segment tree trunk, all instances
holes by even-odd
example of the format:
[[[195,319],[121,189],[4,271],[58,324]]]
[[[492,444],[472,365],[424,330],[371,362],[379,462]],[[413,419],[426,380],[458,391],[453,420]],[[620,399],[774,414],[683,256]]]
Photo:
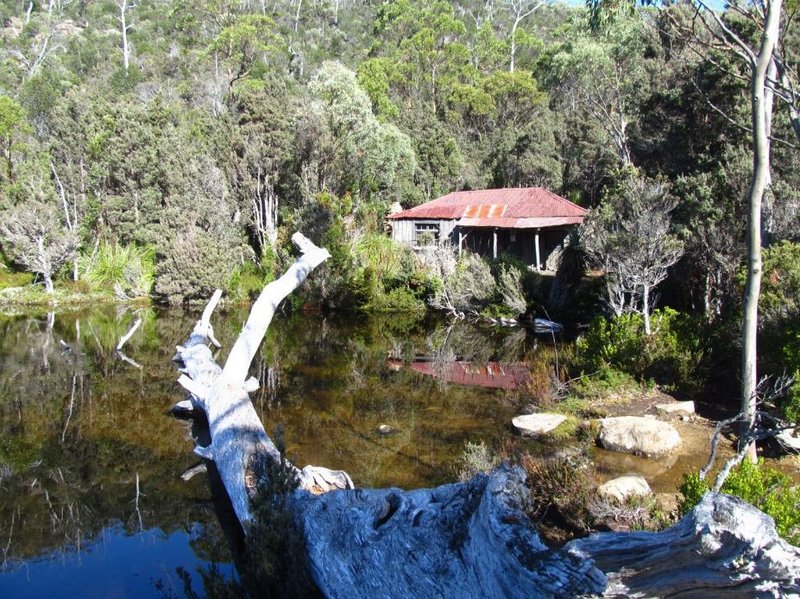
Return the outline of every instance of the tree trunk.
[[[309,273],[331,255],[327,251],[316,246],[297,232],[292,239],[304,252],[281,278],[267,285],[253,305],[250,315],[223,368],[216,364],[208,347],[209,341],[216,343],[209,319],[221,296],[221,290],[216,292],[184,346],[178,346],[176,358],[182,364],[180,382],[191,394],[191,409],[204,411],[207,419],[211,438],[210,446],[196,446],[195,454],[215,462],[238,519],[245,529],[251,518],[250,503],[258,486],[264,484],[269,459],[280,464],[280,453],[267,434],[247,393],[258,388],[258,381],[252,378],[246,380],[249,368],[279,303],[306,279]],[[314,467],[308,467],[298,472],[303,488],[320,492],[335,488],[353,487],[346,473]]]
[[[644,322],[645,333],[646,337],[651,335],[650,310],[649,299],[650,289],[648,285],[643,285],[643,310],[642,310]]]
[[[742,330],[741,395],[741,411],[747,416],[743,429],[743,442],[747,443],[747,433],[753,425],[756,409],[758,305],[762,272],[761,249],[761,212],[763,199],[769,177],[770,163],[765,91],[767,71],[771,62],[779,30],[781,6],[781,0],[770,0],[766,5],[765,29],[751,77],[751,113],[753,133],[753,172],[748,195],[749,206],[747,243],[748,247],[748,267],[743,302]],[[755,446],[751,443],[751,459],[755,460]]]

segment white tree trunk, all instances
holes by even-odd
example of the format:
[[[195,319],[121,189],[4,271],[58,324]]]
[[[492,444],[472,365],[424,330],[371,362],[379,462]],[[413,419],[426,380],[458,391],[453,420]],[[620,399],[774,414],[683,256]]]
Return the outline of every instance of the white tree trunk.
[[[252,307],[250,315],[233,347],[223,368],[219,367],[213,359],[207,343],[215,339],[209,318],[221,296],[221,290],[215,293],[186,344],[177,348],[177,357],[183,365],[179,381],[191,394],[191,407],[205,412],[210,431],[211,445],[194,448],[197,455],[215,462],[238,519],[245,529],[250,519],[250,502],[259,486],[266,482],[267,460],[281,462],[281,456],[263,427],[248,394],[258,388],[258,381],[247,377],[249,368],[280,302],[306,279],[310,272],[330,256],[327,250],[318,247],[297,232],[292,239],[303,253],[281,278],[268,284]],[[352,488],[352,482],[346,473],[315,467],[307,467],[298,473],[302,487],[314,492],[322,492],[335,488]]]
[[[782,0],[770,0],[766,5],[765,28],[751,78],[751,112],[753,135],[753,172],[748,195],[748,236],[747,275],[743,303],[742,331],[741,394],[741,410],[747,417],[745,426],[748,430],[752,425],[756,409],[758,305],[762,272],[761,245],[761,213],[764,194],[769,181],[770,161],[765,89],[767,75],[779,33],[780,17]],[[751,458],[755,460],[755,446],[751,451]]]

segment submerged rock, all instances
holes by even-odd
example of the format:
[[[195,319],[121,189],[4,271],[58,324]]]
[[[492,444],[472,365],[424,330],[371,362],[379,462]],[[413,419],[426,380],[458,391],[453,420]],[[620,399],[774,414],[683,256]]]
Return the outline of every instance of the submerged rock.
[[[531,414],[518,416],[512,419],[512,423],[516,430],[524,436],[528,436],[537,437],[549,433],[555,429],[566,420],[566,416],[560,414],[546,413]]]
[[[652,458],[658,458],[666,455],[679,445],[681,441],[680,436],[676,429],[669,424],[651,418],[627,416],[601,419],[598,441],[604,448],[613,451],[643,455]]]
[[[640,474],[627,474],[609,481],[598,487],[597,491],[600,496],[621,502],[631,496],[646,496],[652,493],[648,483]]]

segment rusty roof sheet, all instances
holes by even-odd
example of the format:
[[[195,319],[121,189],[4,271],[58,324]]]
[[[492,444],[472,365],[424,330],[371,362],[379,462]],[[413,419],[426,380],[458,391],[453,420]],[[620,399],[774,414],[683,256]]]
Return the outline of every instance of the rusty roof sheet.
[[[541,187],[532,188],[510,188],[454,192],[422,205],[388,216],[389,219],[422,219],[451,220],[462,219],[463,226],[493,226],[523,228],[530,227],[557,226],[561,224],[573,224],[581,222],[587,210]],[[560,221],[556,219],[572,219]]]
[[[564,226],[578,224],[582,223],[583,217],[579,216],[571,217],[556,217],[550,218],[546,217],[534,218],[464,218],[458,219],[458,225],[465,227],[494,227],[514,229],[545,228]]]
[[[468,362],[457,362],[443,365],[443,368],[438,368],[431,362],[414,361],[409,365],[415,371],[425,375],[443,379],[451,383],[512,390],[519,388],[525,385],[530,377],[530,369],[525,363],[509,363],[489,362],[485,364],[476,364]]]

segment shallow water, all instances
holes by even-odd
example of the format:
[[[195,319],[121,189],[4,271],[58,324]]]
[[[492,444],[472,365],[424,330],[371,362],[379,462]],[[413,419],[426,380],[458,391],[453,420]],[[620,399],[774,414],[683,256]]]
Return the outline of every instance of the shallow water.
[[[168,408],[184,397],[172,359],[175,345],[184,340],[199,315],[181,312],[110,307],[90,312],[0,317],[0,597],[107,597],[182,596],[179,567],[191,574],[196,588],[201,587],[196,569],[220,562],[223,574],[231,574],[230,556],[214,511],[205,475],[184,482],[179,475],[196,463],[187,425],[166,415]],[[447,384],[447,373],[455,359],[467,364],[472,377],[498,377],[504,366],[531,356],[537,341],[523,330],[502,330],[396,317],[350,321],[313,315],[276,319],[251,371],[263,384],[252,398],[270,435],[281,429],[289,458],[301,466],[310,463],[348,470],[358,486],[398,486],[404,488],[436,485],[457,478],[457,462],[466,441],[484,441],[496,447],[506,435],[518,389]],[[215,330],[223,346],[218,359],[223,360],[247,313],[235,310],[215,317]],[[145,322],[118,355],[113,348],[138,315]],[[427,376],[409,367],[416,362],[443,377]],[[382,424],[391,429],[387,435],[378,431]]]

